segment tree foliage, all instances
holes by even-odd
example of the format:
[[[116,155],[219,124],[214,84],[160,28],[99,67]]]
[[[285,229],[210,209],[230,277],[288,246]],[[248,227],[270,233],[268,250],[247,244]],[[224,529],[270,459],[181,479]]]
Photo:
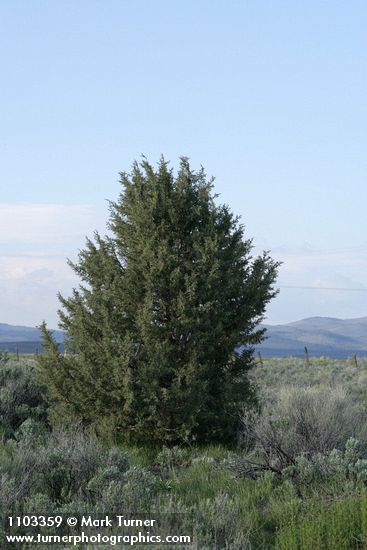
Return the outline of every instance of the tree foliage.
[[[156,170],[144,159],[140,164],[134,163],[130,174],[121,173],[122,191],[117,201],[110,204],[109,236],[102,238],[97,232],[80,253],[78,263],[70,264],[82,282],[69,298],[61,297],[60,326],[67,334],[68,356],[62,356],[47,327],[43,325],[46,354],[40,357],[41,378],[48,386],[52,395],[68,413],[94,424],[106,419],[131,439],[160,442],[201,441],[232,439],[235,432],[239,408],[255,398],[246,374],[253,364],[253,345],[261,341],[265,332],[258,328],[267,304],[275,295],[274,285],[278,265],[266,253],[252,258],[252,240],[244,238],[244,228],[226,205],[217,205],[212,180],[208,180],[203,169],[193,172],[186,158],[182,158],[177,176],[162,158]]]

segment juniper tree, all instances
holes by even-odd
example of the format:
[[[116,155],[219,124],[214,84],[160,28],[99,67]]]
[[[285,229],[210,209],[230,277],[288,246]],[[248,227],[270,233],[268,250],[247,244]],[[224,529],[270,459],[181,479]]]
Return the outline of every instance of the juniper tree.
[[[255,399],[247,372],[253,365],[253,346],[262,340],[265,331],[259,327],[267,304],[276,294],[274,287],[278,264],[265,252],[259,257],[252,257],[252,240],[245,238],[244,228],[226,205],[218,205],[213,190],[213,180],[208,180],[203,169],[193,172],[186,158],[182,158],[177,176],[162,158],[156,170],[145,160],[133,164],[131,173],[121,173],[121,193],[117,201],[110,204],[109,236],[103,238],[97,233],[80,253],[78,262],[70,265],[82,281],[69,298],[61,297],[60,326],[67,334],[67,357],[60,354],[50,332],[43,324],[44,343],[47,353],[40,357],[42,380],[48,385],[51,395],[71,414],[87,423],[97,423],[108,418],[125,436],[135,440],[162,442],[230,440],[234,436],[239,408]]]

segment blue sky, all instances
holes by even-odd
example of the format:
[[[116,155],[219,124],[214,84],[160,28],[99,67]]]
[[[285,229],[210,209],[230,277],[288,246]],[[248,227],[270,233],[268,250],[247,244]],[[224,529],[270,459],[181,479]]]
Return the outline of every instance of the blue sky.
[[[154,163],[162,153],[176,166],[179,155],[189,156],[194,167],[203,164],[208,174],[216,176],[216,192],[241,216],[258,250],[269,249],[274,257],[284,262],[279,275],[280,294],[268,308],[268,322],[285,322],[313,315],[352,317],[367,315],[367,292],[297,289],[288,286],[367,288],[366,180],[367,170],[367,70],[367,5],[363,2],[318,1],[300,2],[284,1],[185,0],[91,0],[65,1],[16,0],[0,4],[1,87],[0,92],[0,322],[35,324],[44,318],[56,327],[57,290],[67,294],[76,282],[65,263],[66,256],[73,258],[94,228],[103,229],[106,216],[106,199],[115,199],[118,193],[118,171],[125,170],[143,153]]]

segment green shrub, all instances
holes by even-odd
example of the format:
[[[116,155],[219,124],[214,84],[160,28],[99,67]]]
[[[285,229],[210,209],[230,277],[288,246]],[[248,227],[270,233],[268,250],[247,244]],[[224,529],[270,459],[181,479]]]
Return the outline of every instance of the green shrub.
[[[15,433],[20,427],[25,420],[30,419],[46,424],[47,419],[47,405],[43,395],[44,389],[37,383],[35,367],[28,365],[15,365],[10,362],[2,360],[0,356],[0,430],[4,438],[14,437]]]
[[[189,450],[181,447],[176,446],[171,448],[165,447],[160,451],[155,460],[155,464],[160,468],[162,474],[166,475],[173,470],[188,466],[191,462],[192,458],[191,458]]]
[[[244,519],[236,501],[223,492],[221,492],[213,499],[208,499],[200,501],[194,513],[194,525],[196,538],[199,548],[208,550],[224,548],[234,550],[244,550],[252,548],[251,537],[253,527],[250,512]]]
[[[118,482],[122,480],[124,475],[129,468],[129,459],[125,453],[116,448],[112,448],[109,452],[105,465],[98,470],[96,474],[88,483],[88,489],[94,496],[94,500],[98,501],[102,499],[106,487],[113,482]]]
[[[342,388],[331,388],[297,387],[282,387],[275,402],[267,401],[260,414],[248,413],[243,419],[242,443],[246,446],[254,446],[262,462],[270,468],[280,472],[287,467],[295,464],[296,458],[302,455],[307,456],[312,456],[318,453],[325,453],[334,449],[343,450],[349,438],[354,437],[365,440],[367,432],[367,415],[361,405],[357,402]]]
[[[100,445],[96,439],[86,435],[76,427],[73,431],[52,433],[46,440],[41,443],[27,434],[18,441],[11,441],[6,445],[7,453],[6,458],[0,462],[0,472],[3,477],[3,490],[6,498],[2,498],[8,510],[21,509],[26,500],[37,494],[43,495],[58,505],[70,501],[77,496],[88,500],[90,496],[87,489],[89,480],[106,464],[108,457],[108,452]],[[12,487],[11,493],[7,490],[8,485]]]
[[[0,350],[0,366],[2,366],[6,364],[9,360],[9,357],[7,352],[2,350]]]

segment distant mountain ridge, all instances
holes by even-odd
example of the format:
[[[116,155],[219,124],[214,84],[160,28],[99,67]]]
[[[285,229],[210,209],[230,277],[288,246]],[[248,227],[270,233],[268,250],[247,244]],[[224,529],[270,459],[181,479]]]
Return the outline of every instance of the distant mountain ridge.
[[[265,356],[301,356],[304,352],[304,346],[308,348],[310,354],[316,356],[324,356],[338,358],[345,358],[355,353],[361,356],[367,356],[367,317],[348,319],[343,319],[324,317],[311,317],[302,320],[280,325],[264,325],[267,330],[266,339],[257,349]]]
[[[41,333],[39,329],[34,327],[18,326],[0,323],[0,343],[4,342],[29,341],[41,341]],[[55,340],[61,343],[64,339],[64,333],[59,330],[54,330],[53,333]]]
[[[265,357],[300,356],[304,355],[304,349],[306,345],[311,356],[323,356],[337,358],[346,358],[355,353],[360,356],[367,356],[367,316],[361,318],[343,319],[324,317],[313,317],[281,325],[262,325],[267,329],[265,341],[255,348]],[[39,329],[32,327],[8,325],[0,323],[0,348],[12,352],[19,351],[19,353],[36,353],[42,349],[41,336]],[[58,329],[52,332],[56,340],[63,349],[64,333]]]
[[[0,349],[5,350],[12,353],[13,352],[19,351],[19,353],[37,353],[42,349],[41,334],[40,330],[34,327],[18,326],[9,325],[9,324],[0,323]],[[64,340],[64,333],[59,330],[55,330],[53,333],[55,339],[58,343],[62,344]]]

